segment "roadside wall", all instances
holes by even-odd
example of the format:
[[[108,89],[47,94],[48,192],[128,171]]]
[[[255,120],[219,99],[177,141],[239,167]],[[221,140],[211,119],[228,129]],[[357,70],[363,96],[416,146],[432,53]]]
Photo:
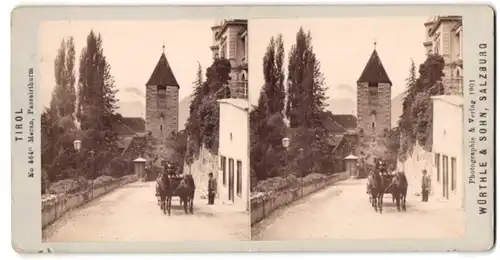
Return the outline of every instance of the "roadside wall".
[[[275,210],[305,196],[338,182],[349,178],[349,172],[343,172],[334,175],[312,181],[308,183],[304,183],[300,186],[282,190],[258,194],[251,198],[251,223],[252,225],[264,219]]]
[[[134,182],[139,179],[136,175],[129,175],[118,179],[106,185],[97,188],[91,189],[73,194],[61,194],[55,195],[42,199],[41,204],[42,202],[42,229],[53,223],[58,219],[66,212],[85,204],[100,196],[126,184]]]

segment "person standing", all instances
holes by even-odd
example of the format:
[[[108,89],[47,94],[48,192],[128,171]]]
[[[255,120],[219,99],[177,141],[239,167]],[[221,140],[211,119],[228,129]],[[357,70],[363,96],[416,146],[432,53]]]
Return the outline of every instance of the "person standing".
[[[215,178],[213,178],[213,173],[209,173],[208,188],[208,203],[209,205],[213,205],[217,189],[217,183]]]
[[[427,176],[427,170],[423,169],[425,170],[422,170],[422,191],[422,202],[428,202],[428,199],[431,186],[431,180],[429,176],[428,174]]]

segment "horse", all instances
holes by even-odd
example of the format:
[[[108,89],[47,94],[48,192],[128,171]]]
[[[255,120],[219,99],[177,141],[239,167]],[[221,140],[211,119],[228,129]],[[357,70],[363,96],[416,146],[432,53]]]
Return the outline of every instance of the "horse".
[[[372,172],[369,176],[368,179],[368,183],[367,187],[369,195],[371,195],[371,197],[370,201],[372,205],[376,212],[378,211],[378,212],[382,213],[382,208],[384,192],[384,180],[380,174],[380,173],[376,172]]]
[[[181,203],[184,207],[184,210],[186,214],[190,213],[193,214],[193,205],[195,189],[195,184],[192,175],[189,174],[184,176],[184,177],[181,181],[178,188],[177,188],[176,192],[178,191]]]
[[[395,176],[394,176],[391,184],[392,188],[391,192],[393,197],[393,201],[396,200],[397,207],[398,211],[401,211],[401,206],[403,211],[406,211],[406,200],[408,185],[408,181],[406,176],[404,172],[400,171],[398,171]]]
[[[158,179],[157,180],[157,184],[159,188],[159,193],[161,202],[160,205],[161,211],[162,209],[165,215],[168,212],[169,217],[171,213],[171,206],[172,194],[173,194],[171,189],[170,180],[167,174],[162,174],[160,178]]]

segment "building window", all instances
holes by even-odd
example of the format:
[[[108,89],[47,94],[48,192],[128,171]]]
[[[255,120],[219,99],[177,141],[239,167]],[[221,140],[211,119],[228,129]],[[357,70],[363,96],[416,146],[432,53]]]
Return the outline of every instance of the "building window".
[[[451,189],[452,191],[456,191],[457,186],[456,165],[456,159],[455,157],[451,157]]]
[[[228,160],[229,166],[228,187],[228,198],[230,201],[234,201],[234,163],[234,159],[230,158],[229,157],[229,162]]]
[[[449,186],[448,188],[449,182],[449,178],[448,173],[449,175],[448,168],[448,156],[444,155],[442,157],[443,163],[443,174],[442,178],[443,188],[443,197],[447,199],[448,199],[448,194]]]
[[[435,159],[436,175],[436,179],[439,183],[440,179],[440,155],[441,154],[437,153],[435,155]]]
[[[434,48],[434,54],[436,55],[440,55],[440,42],[439,38],[438,38],[435,43]]]
[[[236,175],[237,183],[236,192],[239,197],[243,196],[242,195],[242,162],[238,160],[237,163],[237,177]]]
[[[226,157],[222,156],[220,158],[220,168],[222,172],[222,181],[223,185],[226,185]]]
[[[162,96],[166,95],[166,86],[159,85],[158,87],[157,85],[157,93],[158,95],[162,95]]]
[[[221,54],[220,57],[224,59],[226,58],[227,54],[227,45],[225,42],[222,46],[221,50]]]

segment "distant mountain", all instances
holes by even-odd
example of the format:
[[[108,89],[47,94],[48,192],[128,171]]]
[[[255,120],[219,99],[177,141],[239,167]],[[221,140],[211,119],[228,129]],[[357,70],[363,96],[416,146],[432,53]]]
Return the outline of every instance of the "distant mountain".
[[[145,114],[145,107],[143,103],[139,101],[123,101],[118,103],[119,107],[118,112],[124,117],[145,117],[144,112]]]
[[[183,98],[182,98],[179,103],[179,115],[178,119],[179,125],[179,130],[181,130],[185,129],[185,123],[186,123],[189,116],[189,108],[191,100],[191,95],[188,96]]]
[[[396,127],[400,116],[401,116],[402,112],[403,100],[405,96],[405,94],[403,93],[401,93],[393,98],[392,97],[391,104],[391,125],[392,127]]]
[[[325,102],[327,105],[326,109],[330,111],[334,114],[349,114],[356,115],[356,105],[355,101],[349,98],[330,98]]]

